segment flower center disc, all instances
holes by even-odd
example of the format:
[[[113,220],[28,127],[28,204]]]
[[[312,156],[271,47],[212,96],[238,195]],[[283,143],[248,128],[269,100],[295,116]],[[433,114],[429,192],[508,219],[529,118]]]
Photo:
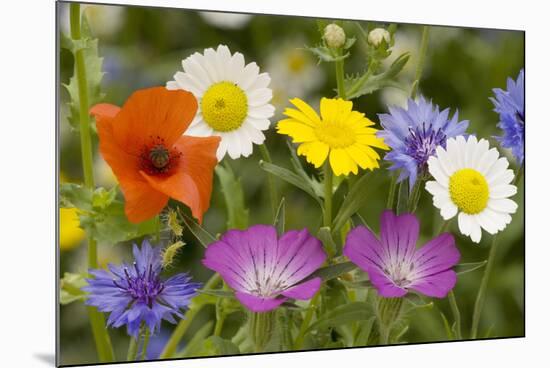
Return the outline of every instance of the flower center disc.
[[[353,135],[345,127],[338,124],[330,124],[323,124],[316,128],[315,133],[318,139],[328,145],[332,148],[344,148],[350,146],[355,143],[355,139]]]
[[[169,162],[170,157],[169,152],[163,145],[156,145],[151,149],[149,153],[149,157],[153,166],[158,169],[162,169],[166,167],[166,166]]]
[[[465,168],[457,171],[450,177],[449,186],[450,195],[452,200],[462,212],[469,214],[476,214],[482,212],[486,207],[489,197],[489,187],[487,182],[483,175],[474,169]]]
[[[236,129],[240,127],[246,118],[248,111],[248,102],[247,97],[243,90],[235,84],[231,82],[220,82],[211,86],[204,94],[201,101],[201,108],[203,117],[207,124],[217,131],[228,132]]]

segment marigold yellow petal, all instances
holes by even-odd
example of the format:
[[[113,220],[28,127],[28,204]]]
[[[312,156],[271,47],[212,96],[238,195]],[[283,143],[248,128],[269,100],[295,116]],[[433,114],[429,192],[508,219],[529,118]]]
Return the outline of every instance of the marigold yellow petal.
[[[294,105],[311,121],[315,124],[320,124],[320,118],[313,108],[312,108],[306,103],[302,100],[298,98],[294,98],[289,101]]]
[[[347,175],[351,172],[357,175],[358,171],[358,167],[356,163],[348,154],[345,149],[339,148],[330,150],[330,164],[333,171],[335,175]]]
[[[332,123],[339,122],[345,122],[352,111],[353,105],[351,101],[345,101],[341,99],[334,99],[322,98],[320,105],[321,116],[324,122]]]
[[[366,134],[356,135],[356,141],[363,144],[373,147],[379,148],[385,150],[389,150],[389,147],[384,143],[383,139],[378,137],[374,135]]]
[[[70,250],[74,248],[79,245],[84,238],[85,234],[84,230],[80,228],[80,224],[78,214],[76,208],[60,208],[59,216],[60,230],[59,237],[60,247],[62,251]]]
[[[358,144],[355,144],[346,148],[346,151],[351,158],[363,169],[374,169],[378,166],[375,160],[371,157],[368,154],[362,145]]]
[[[293,119],[285,119],[278,122],[277,127],[277,132],[280,134],[285,134],[293,138],[293,142],[296,143],[308,142],[310,141],[317,140],[313,128],[310,126]]]
[[[306,157],[307,162],[312,163],[318,169],[325,161],[329,153],[329,147],[325,143],[318,141],[313,141],[311,142],[304,143],[299,146],[297,151],[298,155],[301,155]]]
[[[298,110],[290,108],[286,108],[283,114],[291,118],[309,126],[314,127],[318,124],[314,121],[313,121],[306,115],[302,112]]]

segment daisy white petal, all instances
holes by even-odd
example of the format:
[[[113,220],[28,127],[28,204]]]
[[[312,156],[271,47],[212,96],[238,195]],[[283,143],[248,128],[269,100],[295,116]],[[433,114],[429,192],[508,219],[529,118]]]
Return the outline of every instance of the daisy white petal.
[[[257,64],[253,62],[246,65],[244,56],[239,52],[232,54],[227,46],[219,44],[218,48],[206,48],[203,53],[195,53],[182,61],[183,71],[178,71],[174,76],[174,80],[167,83],[167,89],[183,89],[192,92],[198,100],[199,108],[192,124],[185,134],[193,136],[218,136],[222,137],[217,153],[217,158],[221,161],[227,152],[231,158],[235,159],[241,156],[249,156],[252,152],[252,144],[260,144],[266,139],[261,131],[270,128],[270,119],[274,114],[274,108],[270,103],[273,95],[272,90],[268,88],[271,78],[267,73],[261,73]]]

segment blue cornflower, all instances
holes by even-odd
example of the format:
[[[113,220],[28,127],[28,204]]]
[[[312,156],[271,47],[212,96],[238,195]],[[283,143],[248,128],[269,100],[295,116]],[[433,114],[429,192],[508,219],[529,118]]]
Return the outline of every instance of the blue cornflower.
[[[128,333],[137,339],[142,321],[152,334],[158,330],[163,319],[171,323],[176,323],[175,317],[184,318],[183,311],[188,305],[192,297],[196,295],[196,290],[200,287],[200,283],[192,283],[190,276],[184,273],[177,274],[164,281],[159,277],[162,270],[161,247],[152,247],[146,239],[140,249],[134,244],[133,253],[135,260],[131,266],[125,263],[121,265],[108,265],[110,272],[101,268],[88,271],[95,277],[87,279],[88,285],[82,289],[89,293],[86,304],[97,307],[100,312],[111,312],[106,325],[117,328],[126,324]]]
[[[439,107],[428,101],[421,95],[416,102],[410,98],[407,102],[407,109],[393,106],[389,108],[390,114],[379,114],[380,123],[384,129],[378,132],[378,136],[383,138],[385,143],[393,149],[385,155],[385,160],[393,163],[388,170],[400,170],[399,183],[408,177],[410,190],[412,190],[418,176],[426,172],[428,158],[435,154],[436,147],[441,146],[445,147],[446,139],[463,135],[469,124],[468,120],[458,121],[458,110],[450,120],[448,108],[440,112]]]
[[[504,148],[511,149],[512,153],[519,164],[523,163],[524,157],[524,136],[525,116],[524,93],[524,71],[522,68],[515,82],[511,77],[507,81],[507,90],[503,90],[499,88],[492,89],[496,98],[490,98],[495,107],[494,111],[500,115],[500,122],[496,125],[504,131],[502,136],[496,137]]]

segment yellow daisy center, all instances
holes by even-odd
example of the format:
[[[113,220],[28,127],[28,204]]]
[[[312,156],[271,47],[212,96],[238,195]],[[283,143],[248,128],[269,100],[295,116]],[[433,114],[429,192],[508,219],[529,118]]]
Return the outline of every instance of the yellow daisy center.
[[[467,214],[476,214],[482,212],[486,207],[489,197],[489,186],[484,176],[476,170],[467,168],[456,171],[450,178],[449,185],[450,196],[452,200],[461,211]]]
[[[224,81],[212,85],[204,94],[201,101],[201,110],[205,122],[215,130],[225,132],[231,131],[239,128],[244,121],[248,113],[248,100],[244,91],[238,86],[232,82]]]
[[[336,123],[330,124],[325,123],[319,125],[315,130],[315,134],[318,139],[326,144],[331,148],[344,148],[353,145],[355,142],[355,137],[353,133],[349,128],[344,125]]]

